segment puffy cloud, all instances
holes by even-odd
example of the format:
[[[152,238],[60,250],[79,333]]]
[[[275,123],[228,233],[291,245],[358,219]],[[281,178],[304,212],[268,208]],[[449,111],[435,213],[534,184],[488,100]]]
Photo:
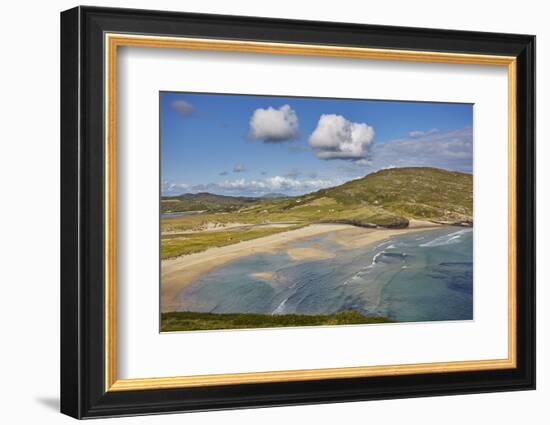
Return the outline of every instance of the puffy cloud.
[[[298,194],[314,191],[322,188],[336,185],[339,183],[331,180],[317,179],[299,179],[283,176],[274,176],[259,180],[249,180],[245,179],[225,180],[210,187],[218,192],[245,194],[252,195],[259,195],[275,191],[281,191],[289,193]]]
[[[238,173],[247,171],[246,167],[242,164],[236,164],[233,168],[233,172]]]
[[[322,114],[319,120],[317,126],[309,138],[309,144],[316,152],[317,157],[321,159],[337,159],[358,160],[367,156],[373,141],[375,132],[373,128],[365,123],[360,123],[352,122],[340,115],[330,114]]]
[[[292,140],[298,138],[298,118],[294,110],[287,104],[277,109],[270,107],[266,109],[259,108],[254,111],[250,119],[249,125],[250,129],[250,136],[255,139],[262,140],[268,143],[277,143]]]
[[[281,176],[273,176],[275,177],[268,178],[267,181],[269,185],[272,190],[296,190],[313,189],[317,189],[329,186],[333,183],[329,180],[315,179],[309,179],[301,180],[289,177]]]
[[[170,105],[172,109],[179,113],[182,116],[186,116],[193,112],[195,110],[194,109],[193,105],[186,101],[181,99],[177,100],[172,101]]]

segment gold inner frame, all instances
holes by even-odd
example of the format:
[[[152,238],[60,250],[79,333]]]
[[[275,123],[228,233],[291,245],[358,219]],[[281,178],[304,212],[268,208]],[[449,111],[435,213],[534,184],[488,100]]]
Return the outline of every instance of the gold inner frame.
[[[363,377],[490,370],[516,368],[516,260],[517,256],[516,229],[516,58],[512,56],[501,56],[349,47],[208,39],[150,36],[107,33],[104,40],[105,56],[105,214],[105,391],[120,391],[260,383]],[[116,194],[117,78],[117,49],[121,46],[239,52],[270,54],[316,56],[418,62],[505,66],[508,73],[508,356],[504,359],[443,362],[355,367],[202,375],[129,379],[118,379],[116,370],[117,358],[116,289],[116,233]]]

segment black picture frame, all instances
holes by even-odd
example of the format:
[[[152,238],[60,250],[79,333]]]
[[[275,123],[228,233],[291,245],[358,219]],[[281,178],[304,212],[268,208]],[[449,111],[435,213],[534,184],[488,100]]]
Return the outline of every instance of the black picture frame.
[[[488,33],[261,18],[91,7],[77,7],[61,13],[61,412],[76,418],[81,418],[321,403],[535,389],[535,37],[530,35]],[[512,369],[339,379],[131,391],[105,392],[104,296],[104,156],[104,32],[130,33],[305,44],[513,56],[517,58],[517,366]]]

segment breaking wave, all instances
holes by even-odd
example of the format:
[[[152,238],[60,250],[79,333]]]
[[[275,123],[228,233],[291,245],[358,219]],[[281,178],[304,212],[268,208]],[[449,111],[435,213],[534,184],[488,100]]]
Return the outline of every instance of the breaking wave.
[[[272,315],[284,314],[285,305],[289,298],[285,298],[277,307],[272,313]]]
[[[425,243],[418,245],[421,247],[430,247],[443,246],[452,244],[459,243],[463,235],[472,231],[472,229],[462,229],[462,230],[445,235],[437,237]]]

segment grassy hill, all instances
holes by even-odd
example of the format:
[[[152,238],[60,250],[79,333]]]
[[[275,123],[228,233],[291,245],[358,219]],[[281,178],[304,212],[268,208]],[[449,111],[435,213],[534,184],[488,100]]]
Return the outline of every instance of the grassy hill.
[[[384,225],[382,216],[387,216],[387,220],[399,222],[412,218],[448,223],[471,222],[473,207],[473,178],[471,174],[449,171],[433,168],[411,168],[384,169],[359,179],[351,181],[337,187],[321,190],[305,198],[309,203],[311,198],[316,199],[329,199],[338,204],[355,208],[366,207],[373,212],[372,221],[376,224]]]
[[[418,219],[450,224],[467,224],[472,222],[473,200],[473,180],[471,174],[455,172],[432,168],[414,168],[410,167],[382,170],[332,188],[324,189],[298,197],[281,199],[259,205],[253,204],[240,210],[242,216],[263,215],[272,220],[327,222],[344,222],[364,226],[406,227],[411,219]]]

